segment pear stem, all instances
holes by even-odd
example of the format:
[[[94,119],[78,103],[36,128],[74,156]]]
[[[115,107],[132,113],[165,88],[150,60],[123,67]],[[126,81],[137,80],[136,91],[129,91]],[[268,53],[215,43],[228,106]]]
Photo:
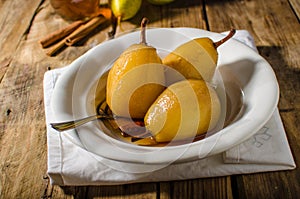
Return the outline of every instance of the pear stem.
[[[143,18],[141,22],[141,31],[140,40],[140,44],[146,44],[144,45],[148,44],[146,42],[146,27],[149,20],[147,18]]]
[[[221,41],[214,42],[214,46],[216,49],[221,45],[231,38],[233,37],[236,32],[236,30],[235,29],[231,29],[227,36],[220,40]]]
[[[122,27],[121,20],[122,22],[122,16],[121,15],[117,17],[117,27],[119,27],[120,31],[123,32],[124,30]]]

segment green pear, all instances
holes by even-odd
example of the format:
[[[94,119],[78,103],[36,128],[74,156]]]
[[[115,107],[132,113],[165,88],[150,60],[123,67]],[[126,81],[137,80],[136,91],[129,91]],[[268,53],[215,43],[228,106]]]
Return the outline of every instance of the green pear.
[[[119,19],[119,21],[124,20],[130,19],[130,18],[134,17],[139,10],[141,6],[142,2],[142,0],[110,0],[110,6],[115,17]]]

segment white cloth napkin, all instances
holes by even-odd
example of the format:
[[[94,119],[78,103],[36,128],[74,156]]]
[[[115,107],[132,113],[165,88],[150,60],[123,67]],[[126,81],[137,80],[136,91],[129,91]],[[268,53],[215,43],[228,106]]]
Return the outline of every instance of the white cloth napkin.
[[[73,142],[66,136],[68,132],[60,133],[51,128],[50,123],[55,120],[50,104],[53,90],[57,80],[67,67],[52,70],[46,72],[44,78],[44,96],[47,132],[48,156],[48,174],[52,184],[63,185],[105,185],[124,184],[140,182],[166,181],[222,176],[270,171],[294,169],[296,166],[290,150],[278,109],[277,108],[270,120],[253,136],[245,142],[223,153],[203,159],[190,162],[172,164],[160,169],[153,168],[149,167],[147,172],[134,172],[148,167],[147,165],[141,165],[128,163],[124,163],[106,159],[88,151]],[[256,51],[256,47],[252,38],[248,31],[242,30],[238,30],[234,38],[248,45]]]

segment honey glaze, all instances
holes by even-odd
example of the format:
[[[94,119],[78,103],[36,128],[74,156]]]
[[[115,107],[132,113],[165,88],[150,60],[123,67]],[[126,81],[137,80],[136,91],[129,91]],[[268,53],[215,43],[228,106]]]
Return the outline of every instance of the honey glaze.
[[[162,143],[158,143],[149,131],[145,128],[143,119],[135,119],[120,117],[114,115],[108,106],[106,102],[105,93],[106,95],[106,87],[107,73],[105,73],[99,80],[96,86],[94,97],[94,107],[97,113],[97,114],[104,113],[108,115],[112,116],[113,119],[97,120],[103,132],[113,138],[132,144],[136,145],[156,147],[171,146],[186,144],[204,139],[204,138],[218,132],[210,132],[199,135],[197,135],[193,138]],[[225,110],[226,112],[224,121],[222,123],[222,128],[228,126],[239,118],[242,112],[243,108],[243,92],[240,85],[238,81],[228,68],[227,69],[221,68],[220,73],[222,77],[222,82],[225,90],[226,98]]]

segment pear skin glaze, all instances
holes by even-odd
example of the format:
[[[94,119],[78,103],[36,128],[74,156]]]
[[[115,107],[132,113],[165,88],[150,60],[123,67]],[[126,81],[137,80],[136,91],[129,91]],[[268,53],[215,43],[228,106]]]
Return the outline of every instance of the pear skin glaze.
[[[192,140],[195,136],[203,134],[215,127],[221,114],[221,107],[219,98],[215,90],[203,80],[190,79],[177,82],[168,87],[156,100],[149,109],[144,119],[145,127],[150,131],[157,142],[168,142],[190,138]]]
[[[218,55],[217,48],[224,43],[229,39],[236,33],[234,29],[229,32],[229,34],[218,42],[214,42],[209,38],[206,37],[202,38],[196,38],[181,45],[169,54],[162,60],[163,64],[164,64],[177,71],[186,79],[202,79],[207,82],[211,82],[212,78],[214,75],[217,64],[218,59]],[[166,74],[167,80],[167,85],[170,85],[175,82],[180,80],[180,78],[174,78],[174,75],[170,74]]]
[[[134,44],[124,51],[116,61],[109,72],[107,82],[107,103],[113,113],[119,116],[135,118],[144,118],[145,115],[148,109],[159,95],[165,88],[164,68],[161,60],[156,51],[156,49],[146,44],[145,34],[145,30],[147,22],[147,19],[143,19],[142,23],[141,40],[140,44]]]

